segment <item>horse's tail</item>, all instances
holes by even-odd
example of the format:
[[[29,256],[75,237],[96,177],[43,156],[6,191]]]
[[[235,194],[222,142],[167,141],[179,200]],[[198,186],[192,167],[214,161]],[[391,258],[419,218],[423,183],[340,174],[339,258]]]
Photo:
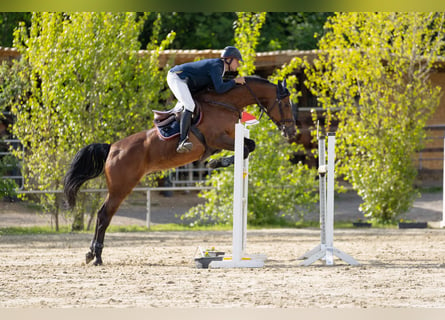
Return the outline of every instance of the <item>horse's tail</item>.
[[[82,184],[89,180],[97,177],[103,173],[104,167],[110,148],[111,144],[91,144],[78,151],[73,160],[64,178],[64,192],[69,208],[73,208],[75,204],[78,191]]]

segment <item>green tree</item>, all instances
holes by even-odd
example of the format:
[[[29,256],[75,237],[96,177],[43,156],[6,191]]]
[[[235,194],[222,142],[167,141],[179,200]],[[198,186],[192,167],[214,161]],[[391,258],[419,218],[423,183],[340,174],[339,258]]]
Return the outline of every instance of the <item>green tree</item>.
[[[31,85],[30,93],[25,103],[14,105],[13,110],[17,118],[13,131],[26,147],[23,163],[26,189],[41,190],[56,190],[62,188],[62,179],[69,163],[77,151],[85,145],[95,142],[103,142],[110,143],[150,126],[151,110],[160,107],[161,100],[166,98],[165,75],[158,67],[159,51],[164,49],[173,39],[174,33],[159,43],[155,32],[147,48],[150,52],[146,57],[139,54],[140,44],[138,39],[146,14],[138,19],[135,13],[34,13],[29,31],[24,26],[16,31],[15,45],[21,53],[23,58],[30,66],[27,70]],[[41,199],[41,203],[47,211],[53,213],[57,219],[60,209],[60,202],[56,194],[45,194]],[[79,206],[76,216],[81,217],[72,224],[75,230],[83,227],[83,208]],[[104,181],[100,179],[89,183],[91,187],[104,187]],[[154,30],[159,30],[159,20],[155,20]],[[87,201],[98,204],[98,198]],[[97,211],[93,205],[92,212]]]
[[[231,45],[233,40],[233,22],[236,18],[236,14],[232,12],[174,12],[162,12],[158,14],[162,17],[162,26],[160,27],[159,34],[161,38],[165,37],[173,31],[176,34],[174,42],[169,46],[173,49],[221,49],[228,45]],[[148,18],[140,35],[140,41],[143,45],[150,42],[150,39],[153,33],[153,23],[157,18],[153,15]]]
[[[244,61],[238,69],[240,76],[252,75],[255,71],[255,64],[256,49],[261,30],[266,18],[266,13],[264,12],[259,13],[243,12],[237,12],[237,19],[235,23],[235,45],[240,51]]]
[[[328,31],[320,42],[320,48],[323,52],[308,70],[308,86],[312,87],[320,102],[328,111],[328,120],[332,117],[331,108],[340,107],[337,150],[339,159],[338,170],[353,187],[363,199],[360,209],[366,217],[382,222],[392,221],[407,210],[412,204],[417,194],[413,184],[416,172],[412,159],[416,151],[421,149],[425,135],[423,127],[439,103],[440,89],[431,85],[429,78],[433,65],[444,48],[444,13],[340,13],[331,18],[326,25]]]
[[[176,34],[175,40],[170,47],[174,49],[221,49],[227,45],[233,45],[233,24],[237,17],[236,12],[161,12],[162,20],[162,25],[159,31],[159,38],[166,38],[173,30]],[[333,13],[321,12],[267,12],[266,18],[258,44],[258,51],[262,52],[267,51],[295,49],[304,50],[316,49],[318,40],[323,33],[323,26],[327,18]],[[18,25],[19,21],[25,21],[29,27],[32,13],[26,12],[1,12],[0,17],[0,46],[11,47],[13,42],[13,31]],[[148,17],[139,36],[141,48],[145,48],[154,33],[153,24],[158,17],[154,14]],[[143,13],[138,13],[138,16],[143,16]]]
[[[16,191],[17,185],[14,180],[10,179],[1,178],[2,177],[7,173],[11,166],[16,166],[16,160],[13,156],[10,155],[6,156],[0,157],[0,200],[4,198],[5,197],[9,197],[16,196]]]
[[[9,131],[11,130],[10,123],[13,117],[10,114],[11,110],[11,106],[24,103],[27,93],[30,88],[28,79],[24,73],[24,69],[26,68],[26,62],[23,60],[17,60],[10,63],[5,60],[0,66],[0,121],[2,120],[5,131],[1,133],[2,137],[0,141],[2,144],[2,152],[12,151],[12,147],[7,143],[2,141],[4,137],[12,138]],[[11,155],[6,155],[0,157],[0,193],[1,197],[8,196],[15,196],[17,185],[14,180],[1,178],[6,175],[11,175],[11,169],[15,167],[15,170],[21,166],[17,158]]]
[[[334,14],[327,12],[268,12],[266,18],[258,44],[258,51],[289,50],[309,50],[316,49],[318,41],[324,32],[323,27],[328,17]]]
[[[236,27],[238,17],[236,13],[230,12],[197,13],[192,12],[162,12],[162,26],[160,32],[162,38],[172,31],[176,33],[175,41],[170,46],[175,49],[221,49],[228,45],[234,45],[233,31]],[[319,12],[267,12],[261,34],[258,40],[257,51],[262,52],[267,51],[295,49],[304,50],[316,49],[318,40],[323,33],[323,26],[327,19],[333,13]],[[142,44],[147,43],[151,37],[153,16],[148,19],[139,39]]]
[[[27,12],[0,12],[0,46],[7,47],[12,47],[13,43],[13,37],[14,29],[18,27],[20,22],[25,22],[28,26],[30,25],[31,13]]]

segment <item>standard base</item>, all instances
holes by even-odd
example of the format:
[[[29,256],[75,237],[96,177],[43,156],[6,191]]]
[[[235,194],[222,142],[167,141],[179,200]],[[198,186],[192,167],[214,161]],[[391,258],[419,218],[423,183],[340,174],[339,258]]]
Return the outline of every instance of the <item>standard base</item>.
[[[316,261],[322,259],[326,265],[334,265],[334,261],[333,257],[336,256],[347,263],[354,266],[358,266],[359,264],[354,258],[338,249],[332,247],[328,247],[319,245],[298,258],[300,260],[307,259],[300,264],[301,265],[306,266],[310,265]]]
[[[213,269],[222,268],[259,268],[263,267],[267,258],[265,255],[245,255],[238,261],[233,260],[231,256],[226,256],[220,261],[213,261],[209,264],[209,268]]]

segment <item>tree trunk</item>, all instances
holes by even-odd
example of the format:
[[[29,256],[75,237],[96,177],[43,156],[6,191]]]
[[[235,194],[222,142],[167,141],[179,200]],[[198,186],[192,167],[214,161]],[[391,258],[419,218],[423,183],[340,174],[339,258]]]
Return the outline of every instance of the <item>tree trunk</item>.
[[[82,197],[81,203],[82,205],[74,210],[74,213],[72,225],[72,231],[80,231],[84,230],[84,215],[83,213],[84,211],[85,197]]]

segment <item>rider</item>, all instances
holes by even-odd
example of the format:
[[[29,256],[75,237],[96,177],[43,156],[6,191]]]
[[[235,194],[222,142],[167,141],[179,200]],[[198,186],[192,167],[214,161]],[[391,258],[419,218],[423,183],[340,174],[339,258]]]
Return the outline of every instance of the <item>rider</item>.
[[[223,76],[226,71],[236,71],[243,60],[240,52],[236,47],[228,46],[223,51],[220,58],[206,59],[175,66],[169,70],[167,77],[167,82],[171,90],[178,101],[176,107],[184,106],[184,111],[181,118],[180,125],[180,138],[178,146],[176,150],[179,154],[191,151],[193,145],[188,139],[188,134],[191,124],[192,116],[195,108],[195,104],[191,94],[212,85],[217,93],[225,93],[237,84],[245,84],[245,77],[240,77],[227,81],[223,81]]]

